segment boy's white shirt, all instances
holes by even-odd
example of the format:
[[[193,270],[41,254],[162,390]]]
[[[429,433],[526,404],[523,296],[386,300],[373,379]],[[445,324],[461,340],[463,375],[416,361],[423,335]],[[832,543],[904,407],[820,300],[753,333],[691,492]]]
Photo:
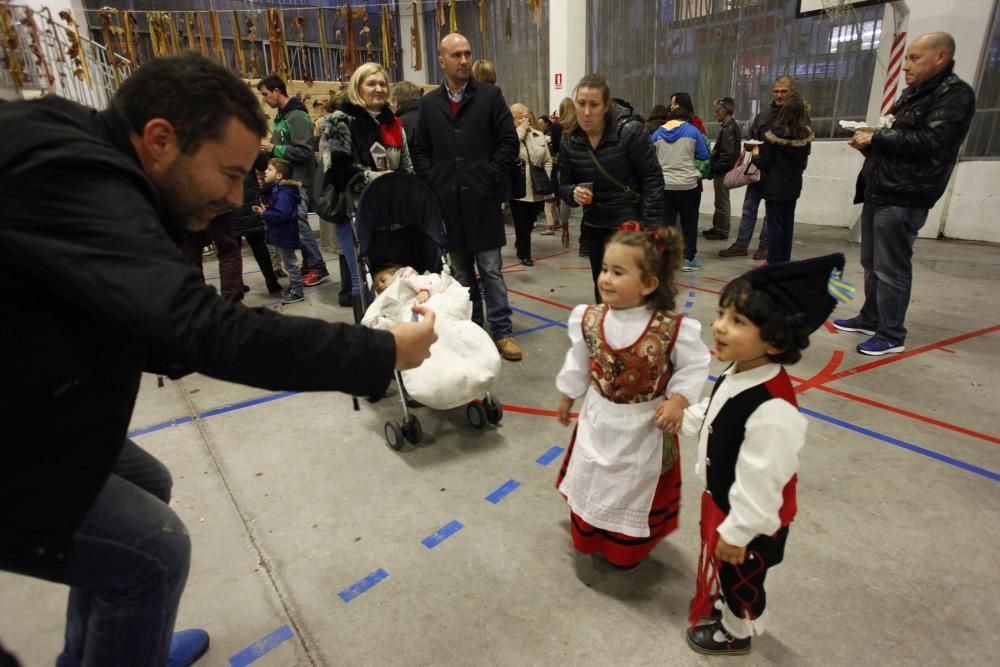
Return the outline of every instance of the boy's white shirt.
[[[667,383],[665,399],[679,393],[691,404],[698,401],[707,376],[710,356],[701,336],[701,323],[692,318],[683,317],[670,357],[674,370]],[[562,394],[577,399],[584,395],[590,385],[590,357],[582,334],[582,319],[588,305],[584,304],[574,307],[567,324],[571,345],[567,353],[562,367],[556,378],[556,386]],[[619,310],[609,309],[604,321],[604,336],[608,344],[614,348],[621,349],[634,343],[643,332],[653,312],[643,305],[635,308]]]
[[[730,512],[717,530],[724,541],[734,546],[744,547],[757,535],[771,535],[780,528],[779,511],[783,502],[783,489],[799,468],[799,453],[805,442],[807,420],[793,405],[782,399],[775,398],[762,403],[746,421],[744,440],[736,463],[735,480],[729,492]],[[716,392],[714,399],[707,397],[685,409],[682,432],[686,436],[699,436],[695,472],[704,480],[710,426],[726,402],[743,391],[768,381],[780,373],[781,365],[770,363],[752,370],[736,373],[734,364],[723,373],[726,379]]]

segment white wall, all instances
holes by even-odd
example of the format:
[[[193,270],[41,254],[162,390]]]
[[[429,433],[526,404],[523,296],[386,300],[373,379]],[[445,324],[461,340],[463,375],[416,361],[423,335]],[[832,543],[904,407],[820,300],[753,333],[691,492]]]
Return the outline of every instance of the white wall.
[[[549,58],[548,103],[544,108],[551,111],[557,109],[561,100],[565,97],[571,96],[572,91],[578,81],[587,73],[586,4],[583,0],[551,0],[549,4]],[[562,75],[562,89],[555,89],[555,76],[558,73]]]

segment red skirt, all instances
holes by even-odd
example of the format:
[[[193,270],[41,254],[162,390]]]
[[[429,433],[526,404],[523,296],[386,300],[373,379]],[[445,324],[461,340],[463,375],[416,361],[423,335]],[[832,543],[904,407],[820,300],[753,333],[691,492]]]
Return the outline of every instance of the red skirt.
[[[646,537],[634,537],[592,526],[571,510],[571,527],[574,546],[581,554],[601,554],[612,564],[627,567],[635,564],[646,558],[660,541],[678,528],[681,490],[681,471],[678,439],[675,435],[672,439],[672,451],[665,446],[664,457],[664,470],[659,478],[654,494],[649,515],[650,536]],[[570,444],[556,480],[557,490],[565,476],[576,439],[575,427]]]

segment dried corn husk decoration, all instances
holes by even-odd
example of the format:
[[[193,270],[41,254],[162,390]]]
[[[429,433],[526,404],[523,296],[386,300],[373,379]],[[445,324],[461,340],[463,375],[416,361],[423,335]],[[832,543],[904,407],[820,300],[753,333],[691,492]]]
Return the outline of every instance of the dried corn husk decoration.
[[[135,27],[136,23],[134,12],[126,11],[122,11],[122,21],[125,33],[124,42],[125,40],[126,53],[132,68],[135,69],[140,66],[139,52]]]
[[[177,28],[176,22],[170,14],[166,12],[162,12],[160,16],[164,35],[169,34],[170,40],[170,53],[175,55],[180,53],[183,49],[183,43],[182,38]],[[179,20],[183,20],[181,16]]]
[[[196,12],[199,48],[202,56],[207,57],[209,56],[209,51],[203,17],[203,12]]]
[[[55,78],[44,54],[43,47],[37,25],[34,19],[34,11],[29,7],[23,7],[24,15],[20,22],[23,25],[28,29],[30,38],[30,49],[36,63],[38,69],[43,72],[48,85],[51,86],[55,84]]]
[[[188,12],[186,20],[188,29],[187,32],[188,48],[192,51],[197,51],[197,29],[195,15],[193,12]]]
[[[486,10],[486,0],[478,0],[479,24],[479,28],[482,38],[482,50],[483,58],[488,58],[488,45],[489,41],[488,36],[488,14]]]
[[[341,10],[346,21],[346,42],[344,62],[340,65],[342,77],[350,77],[360,64],[359,57],[358,37],[354,22],[355,14],[349,6],[345,5]]]
[[[146,16],[148,24],[148,30],[150,39],[152,56],[153,58],[160,57],[161,54],[158,33],[158,16],[156,12],[146,12]]]
[[[535,24],[540,27],[544,21],[544,0],[526,0],[526,4]]]
[[[292,27],[295,28],[298,34],[299,42],[296,52],[302,72],[302,79],[307,87],[312,85],[314,78],[311,71],[305,49],[305,36],[304,32],[306,24],[306,18],[300,15],[292,17]]]
[[[217,13],[214,11],[208,11],[212,41],[212,45],[218,59],[221,64],[225,65],[225,54],[222,39],[220,26]]]
[[[287,80],[289,76],[289,63],[286,40],[281,11],[277,9],[267,9],[267,18],[269,41],[272,58],[272,70],[278,73],[283,79]]]
[[[320,7],[317,11],[317,23],[324,71],[322,75],[324,78],[328,76],[332,78],[334,77],[326,36],[326,32],[324,14],[324,10]]]
[[[418,6],[416,0],[412,1],[412,14],[413,18],[410,30],[411,64],[411,68],[416,71],[422,70],[422,53],[420,33],[420,16]]]
[[[392,40],[388,5],[383,5],[381,11],[381,29],[383,60],[383,67],[390,68],[395,66],[395,59],[392,44]]]
[[[113,76],[116,88],[121,85],[121,77],[119,71],[119,64],[117,56],[117,50],[119,40],[116,32],[120,30],[114,23],[114,19],[117,14],[118,10],[111,7],[103,7],[98,12],[98,16],[100,20],[102,35],[108,59],[110,62]]]
[[[88,86],[92,86],[92,80],[90,74],[86,56],[79,33],[78,26],[71,11],[66,10],[59,12],[59,17],[68,25],[65,29],[69,43],[67,50],[67,54],[74,66],[74,74],[77,78],[86,82]]]
[[[231,16],[232,22],[233,45],[234,59],[234,66],[242,77],[246,77],[247,71],[245,56],[242,47],[242,40],[240,28],[240,24],[238,12],[233,11]]]
[[[256,32],[257,26],[252,16],[248,16],[246,22],[247,36],[247,40],[250,44],[251,52],[251,57],[248,63],[248,73],[253,78],[259,78],[261,70],[260,66],[259,53],[257,46],[260,39]]]
[[[458,24],[456,4],[456,0],[450,0],[450,9],[449,14],[450,22],[449,28],[451,33],[458,33]]]
[[[9,5],[3,5],[0,9],[0,37],[3,49],[2,64],[10,71],[15,90],[19,91],[28,80],[24,65],[21,59],[21,50],[13,10]]]

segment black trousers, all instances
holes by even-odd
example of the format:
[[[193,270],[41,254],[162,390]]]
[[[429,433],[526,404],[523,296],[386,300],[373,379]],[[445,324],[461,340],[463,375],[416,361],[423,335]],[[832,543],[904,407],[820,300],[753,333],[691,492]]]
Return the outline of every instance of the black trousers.
[[[664,226],[670,227],[679,224],[684,242],[684,260],[694,260],[697,251],[698,223],[698,214],[701,196],[701,191],[696,187],[689,190],[664,190]]]
[[[587,226],[586,229],[587,248],[594,284],[595,304],[599,304],[602,302],[597,287],[597,281],[602,269],[604,250],[607,240],[617,232],[617,228],[604,228]]]
[[[251,250],[255,260],[265,280],[266,286],[269,292],[276,292],[280,290],[281,286],[276,277],[267,246],[265,242],[265,233],[263,229],[259,229],[244,233],[236,238],[245,239]]]
[[[538,215],[542,202],[526,202],[512,199],[509,203],[514,223],[515,235],[515,248],[518,259],[532,259],[531,248],[531,234],[534,222]]]

